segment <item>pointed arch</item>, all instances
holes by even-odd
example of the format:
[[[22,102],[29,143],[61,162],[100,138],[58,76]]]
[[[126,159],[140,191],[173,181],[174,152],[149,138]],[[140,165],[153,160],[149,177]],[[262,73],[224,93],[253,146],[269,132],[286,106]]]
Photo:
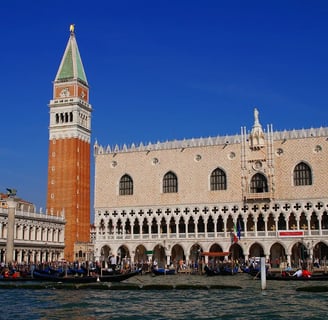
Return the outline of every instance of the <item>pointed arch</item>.
[[[176,222],[174,217],[171,217],[169,224],[169,232],[172,233],[176,233]]]
[[[143,219],[142,228],[142,233],[145,234],[149,234],[149,230],[148,219],[146,218]]]
[[[187,232],[186,231],[186,226],[185,222],[184,217],[181,216],[179,220],[178,229],[179,227],[179,234]]]
[[[294,186],[301,186],[308,185],[312,185],[312,172],[310,166],[303,162],[301,162],[295,166],[293,174]]]
[[[154,216],[151,223],[151,233],[153,234],[157,234],[158,232],[158,225],[157,220]]]
[[[213,171],[212,172],[210,178],[210,190],[213,191],[222,190],[226,190],[227,188],[227,181],[225,172],[221,169],[219,168],[217,168]]]
[[[126,174],[122,176],[119,183],[119,195],[133,195],[133,181],[131,177],[127,174]]]
[[[177,193],[178,191],[178,179],[176,175],[171,171],[170,171],[166,173],[163,178],[163,193]]]
[[[208,218],[207,223],[207,232],[214,232],[215,229],[214,220],[211,214]]]
[[[285,217],[283,213],[280,213],[279,217],[278,218],[278,230],[286,230],[287,228],[287,223]]]
[[[164,217],[163,216],[160,222],[160,229],[161,233],[162,233],[166,234],[167,232],[167,225],[166,221]]]
[[[264,175],[260,173],[256,173],[252,178],[251,180],[250,187],[250,192],[253,193],[259,193],[268,192],[268,186],[267,179]]]
[[[260,213],[257,220],[257,231],[265,231],[265,224],[264,217],[262,213]]]
[[[205,225],[204,220],[202,216],[201,216],[198,218],[197,227],[198,232],[205,232]]]

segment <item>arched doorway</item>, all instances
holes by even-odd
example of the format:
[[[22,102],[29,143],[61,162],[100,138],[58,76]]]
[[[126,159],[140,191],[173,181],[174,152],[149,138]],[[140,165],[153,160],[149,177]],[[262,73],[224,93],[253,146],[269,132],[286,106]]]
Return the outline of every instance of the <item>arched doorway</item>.
[[[111,255],[112,254],[111,249],[108,245],[106,245],[102,247],[100,253],[100,259],[101,267],[103,268],[108,267],[108,262],[109,258]]]
[[[136,247],[134,259],[134,263],[138,265],[142,265],[146,263],[148,263],[148,259],[147,252],[146,248],[142,245],[140,245]]]
[[[172,256],[171,256],[174,267],[177,267],[180,260],[185,261],[186,261],[186,259],[183,248],[181,247],[182,246],[177,244],[172,247]]]
[[[252,244],[249,250],[249,257],[262,257],[266,256],[264,254],[264,250],[262,246],[258,243],[253,243],[255,244]]]
[[[272,267],[275,268],[279,268],[281,262],[286,262],[286,255],[284,247],[279,243],[274,243],[276,244],[273,244],[270,250],[270,262]]]
[[[194,244],[190,249],[189,260],[190,268],[191,266],[192,270],[197,271],[199,270],[199,266],[201,258],[201,254],[203,251],[200,245],[198,244]]]
[[[235,243],[230,246],[231,257],[230,255],[232,261],[244,261],[244,255],[243,250],[239,244],[237,243]]]
[[[161,245],[156,245],[153,251],[153,258],[152,260],[157,262],[158,267],[163,268],[166,266],[166,259],[165,248]]]
[[[125,262],[130,261],[131,258],[129,250],[126,246],[122,245],[124,246],[120,246],[117,251],[117,257],[118,255],[117,264],[127,263]]]
[[[314,261],[317,261],[321,266],[325,266],[328,264],[326,264],[328,256],[328,247],[325,243],[322,242],[316,243],[313,248],[313,257]]]
[[[304,262],[308,259],[308,252],[306,247],[304,243],[302,242],[298,242],[294,244],[291,251],[291,265],[293,268],[300,267],[302,266]]]

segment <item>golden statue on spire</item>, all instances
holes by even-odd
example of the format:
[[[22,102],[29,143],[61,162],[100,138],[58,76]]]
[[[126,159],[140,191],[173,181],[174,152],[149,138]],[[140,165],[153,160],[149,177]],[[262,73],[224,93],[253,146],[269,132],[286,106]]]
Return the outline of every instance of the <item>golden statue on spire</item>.
[[[76,25],[72,24],[70,26],[70,32],[73,33],[74,33],[75,26]]]

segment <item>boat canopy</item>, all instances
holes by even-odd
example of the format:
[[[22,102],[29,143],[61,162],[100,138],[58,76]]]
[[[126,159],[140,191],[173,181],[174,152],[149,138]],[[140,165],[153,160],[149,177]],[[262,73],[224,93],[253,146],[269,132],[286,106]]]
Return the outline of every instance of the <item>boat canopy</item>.
[[[232,253],[230,252],[202,252],[201,254],[202,256],[217,257],[229,256]]]

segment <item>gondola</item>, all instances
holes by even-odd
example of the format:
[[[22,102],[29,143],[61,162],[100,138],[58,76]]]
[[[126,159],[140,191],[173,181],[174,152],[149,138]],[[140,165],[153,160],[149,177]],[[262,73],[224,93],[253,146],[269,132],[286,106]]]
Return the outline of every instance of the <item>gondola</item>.
[[[176,274],[176,270],[175,269],[165,268],[159,268],[156,267],[152,268],[152,273],[155,275],[172,275]]]
[[[78,276],[55,274],[49,274],[40,270],[34,270],[32,276],[34,280],[39,281],[51,282],[70,283],[85,283],[108,282],[120,282],[128,279],[139,274],[142,271],[138,269],[138,270],[122,273],[110,275],[82,275]]]
[[[213,269],[207,266],[205,266],[204,269],[206,275],[209,276],[229,276],[237,274],[239,270],[239,267],[237,266],[233,267],[227,266],[222,266],[217,268],[213,268]]]

